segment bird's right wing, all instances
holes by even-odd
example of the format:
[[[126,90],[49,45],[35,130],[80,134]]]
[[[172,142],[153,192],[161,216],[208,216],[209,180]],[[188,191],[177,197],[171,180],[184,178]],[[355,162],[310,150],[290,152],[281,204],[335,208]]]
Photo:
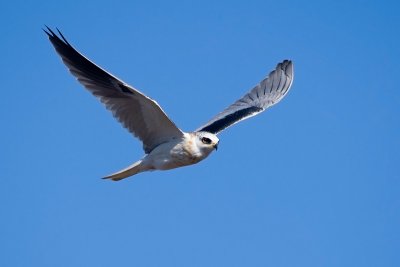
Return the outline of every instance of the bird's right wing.
[[[102,102],[122,124],[126,128],[143,142],[143,148],[147,154],[157,146],[174,138],[180,138],[183,134],[181,130],[170,120],[158,104],[153,100],[129,85],[97,66],[73,48],[59,31],[61,38],[56,35],[51,29],[47,27],[48,31],[44,30],[59,55],[72,74],[77,78],[79,82]]]
[[[284,60],[283,62],[279,63],[271,73],[248,93],[217,115],[207,123],[195,131],[204,131],[217,134],[232,125],[240,121],[256,115],[264,111],[268,108],[277,103],[284,97],[289,90],[293,81],[293,66],[292,62],[288,60]]]

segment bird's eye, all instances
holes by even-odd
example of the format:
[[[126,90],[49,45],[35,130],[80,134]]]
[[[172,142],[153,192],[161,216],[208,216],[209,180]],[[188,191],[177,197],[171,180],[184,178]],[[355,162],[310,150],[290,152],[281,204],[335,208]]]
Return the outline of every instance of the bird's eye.
[[[205,144],[211,144],[211,139],[207,138],[208,137],[204,137],[200,140]]]

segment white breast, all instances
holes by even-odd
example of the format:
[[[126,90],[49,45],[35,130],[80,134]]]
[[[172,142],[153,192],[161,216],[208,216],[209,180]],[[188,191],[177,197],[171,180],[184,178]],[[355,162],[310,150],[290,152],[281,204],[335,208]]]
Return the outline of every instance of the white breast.
[[[189,134],[185,133],[182,139],[173,140],[169,142],[162,144],[157,147],[146,156],[143,160],[143,164],[147,166],[148,169],[166,170],[180,167],[197,163],[206,157],[208,155],[203,155],[196,145],[196,143],[193,136]]]

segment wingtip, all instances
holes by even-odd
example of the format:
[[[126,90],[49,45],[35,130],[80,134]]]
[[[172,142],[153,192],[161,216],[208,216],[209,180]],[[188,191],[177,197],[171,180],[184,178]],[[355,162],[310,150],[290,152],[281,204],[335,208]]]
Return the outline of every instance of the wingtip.
[[[56,27],[56,29],[59,34],[63,40],[67,45],[71,46],[64,36],[60,30]]]
[[[46,25],[43,26],[47,29],[42,28],[43,31],[50,37],[54,37],[55,35],[55,33],[50,29],[52,28],[50,28]]]
[[[285,74],[289,76],[293,76],[293,61],[289,59],[285,59],[277,65],[277,69],[281,69]]]
[[[71,46],[69,42],[66,39],[59,29],[57,27],[56,29],[59,35],[59,36],[49,27],[46,25],[43,26],[46,27],[41,29],[48,35],[48,36],[51,41],[56,40],[58,40],[64,42],[66,45]],[[61,36],[61,40],[60,38]]]
[[[104,180],[119,181],[123,179],[124,178],[114,178],[110,176],[105,176],[107,177],[103,177],[100,179]]]
[[[47,34],[49,38],[52,37],[51,33],[51,29],[46,25],[43,26],[46,27],[41,29]]]
[[[293,65],[293,64],[292,60],[288,59],[283,60],[280,64],[282,64],[284,66],[288,66]]]

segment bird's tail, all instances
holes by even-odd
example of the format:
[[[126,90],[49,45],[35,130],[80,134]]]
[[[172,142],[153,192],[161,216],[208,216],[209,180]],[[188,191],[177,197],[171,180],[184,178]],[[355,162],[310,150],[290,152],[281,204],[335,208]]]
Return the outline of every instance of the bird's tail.
[[[118,181],[128,177],[136,174],[142,171],[143,171],[141,167],[142,160],[139,160],[126,168],[122,170],[107,176],[102,179],[110,179],[114,181]]]

